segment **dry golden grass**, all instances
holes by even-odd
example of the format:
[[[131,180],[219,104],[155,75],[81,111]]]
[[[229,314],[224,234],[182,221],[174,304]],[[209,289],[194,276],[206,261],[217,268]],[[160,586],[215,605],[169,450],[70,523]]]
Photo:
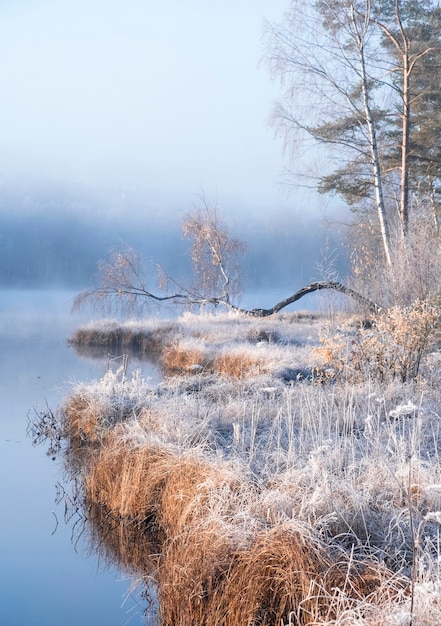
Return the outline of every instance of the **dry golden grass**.
[[[70,342],[78,352],[92,356],[101,356],[109,351],[115,353],[127,351],[134,355],[156,360],[166,375],[208,374],[213,373],[240,378],[291,366],[292,352],[291,345],[301,346],[315,340],[320,323],[320,316],[308,314],[280,314],[270,319],[258,319],[232,313],[197,315],[186,313],[176,322],[153,320],[143,323],[107,321],[89,325],[76,331]],[[307,367],[311,352],[305,348],[301,363],[296,363],[295,367]],[[297,359],[302,351],[296,349]]]
[[[122,519],[124,529],[137,527],[136,537],[141,541],[143,531],[150,549],[153,545],[158,554],[152,560],[147,557],[148,548],[140,546],[125,553],[120,541],[113,538],[109,550],[122,554],[123,562],[132,567],[154,564],[154,573],[158,586],[161,623],[170,625],[249,624],[276,625],[295,617],[295,624],[319,623],[320,617],[330,618],[336,609],[333,587],[344,588],[347,603],[367,602],[386,583],[388,572],[376,564],[356,564],[341,550],[336,558],[333,549],[323,543],[309,526],[293,520],[272,525],[263,517],[259,501],[259,492],[246,476],[228,463],[212,462],[194,451],[183,452],[146,445],[123,444],[117,426],[114,434],[93,458],[85,478],[85,493],[87,501],[113,521]]]
[[[183,527],[204,514],[209,503],[213,501],[214,494],[222,494],[222,507],[228,507],[232,498],[243,490],[244,483],[237,471],[225,464],[211,463],[193,451],[179,453],[161,446],[123,444],[117,435],[109,439],[92,461],[85,480],[85,491],[88,501],[104,505],[111,514],[140,522],[150,519],[156,528],[170,536],[180,533]]]
[[[216,612],[228,616],[228,623],[274,625],[288,620],[293,613],[296,617],[295,623],[302,624],[309,623],[311,615],[317,615],[320,611],[321,597],[312,593],[312,589],[321,587],[331,564],[329,555],[323,546],[314,538],[306,527],[299,524],[292,523],[288,525],[278,526],[260,533],[251,547],[236,554],[235,559],[228,577]]]
[[[149,326],[144,324],[140,327],[134,324],[128,325],[121,325],[116,322],[109,321],[96,328],[92,325],[77,329],[73,336],[69,339],[69,343],[81,354],[89,356],[100,356],[105,355],[109,352],[118,353],[129,351],[133,354],[147,358],[156,359],[169,344],[178,331],[177,325],[169,322],[163,324],[153,323]]]
[[[200,519],[198,523],[184,527],[180,533],[164,544],[156,576],[158,582],[159,604],[159,611],[162,624],[184,625],[193,624],[203,625],[229,623],[218,620],[213,609],[222,597],[225,580],[230,570],[232,559],[238,540],[220,521],[213,518]]]
[[[91,463],[90,467],[86,476],[84,488],[87,500],[95,504],[102,505],[115,517],[125,518],[138,522],[157,518],[157,509],[163,489],[163,476],[159,470],[171,458],[167,450],[155,448],[136,448],[123,445],[113,438],[107,445],[102,447]]]
[[[307,525],[292,520],[287,523],[276,526],[260,533],[251,547],[238,553],[227,579],[222,596],[223,610],[228,617],[227,624],[258,624],[270,626],[286,622],[301,625],[329,622],[335,619],[338,609],[334,594],[336,588],[342,590],[346,597],[348,606],[354,607],[360,600],[368,604],[385,585],[389,574],[375,563],[359,563],[350,560],[346,554],[333,554],[311,531]]]
[[[160,616],[163,624],[177,625],[248,624],[277,625],[295,615],[297,624],[309,624],[325,614],[330,617],[333,611],[333,587],[344,587],[347,598],[366,601],[385,583],[385,571],[378,567],[351,564],[349,558],[341,551],[338,561],[307,525],[292,521],[269,528],[262,518],[248,518],[244,510],[244,501],[258,509],[256,489],[227,464],[211,463],[193,453],[179,454],[173,451],[146,446],[138,447],[123,446],[116,437],[111,445],[107,444],[92,461],[85,483],[86,498],[96,510],[107,512],[103,521],[123,518],[124,532],[113,537],[109,549],[122,557],[122,562],[131,567],[141,567],[147,574],[153,567],[158,586]],[[134,537],[142,543],[125,552],[123,545],[127,530],[137,528]],[[159,552],[153,559],[148,557],[148,549],[153,547]],[[101,518],[101,528],[107,529]]]
[[[293,521],[256,532],[254,537],[245,537],[226,524],[222,525],[218,519],[208,518],[186,526],[163,546],[156,574],[158,583],[161,624],[231,625],[244,626],[251,624],[275,626],[284,622],[301,625],[335,623],[344,598],[345,611],[357,614],[362,604],[364,613],[380,600],[402,588],[387,571],[376,563],[357,563],[341,552],[337,557],[311,531],[307,526]],[[335,589],[339,589],[339,597],[337,601]]]
[[[99,505],[88,502],[88,527],[90,535],[90,549],[94,552],[98,549],[99,554],[109,562],[116,562],[129,572],[136,573],[142,572],[143,577],[154,576],[157,566],[156,556],[158,551],[158,547],[147,526],[139,524],[131,520],[122,520],[113,516],[104,505]]]
[[[176,374],[191,373],[193,367],[194,373],[199,373],[201,367],[205,372],[211,369],[210,363],[211,359],[205,351],[201,349],[195,349],[182,346],[171,346],[165,348],[161,355],[161,359],[165,372],[169,375]]]
[[[213,373],[221,374],[222,375],[239,379],[259,375],[265,372],[268,368],[264,361],[246,352],[230,352],[224,351],[215,358],[213,362]]]
[[[229,351],[225,350],[219,351],[214,355],[200,349],[194,349],[184,345],[180,345],[166,348],[161,355],[161,361],[164,367],[165,372],[169,375],[178,374],[199,374],[203,372],[206,374],[218,374],[239,379],[255,375],[259,375],[267,370],[268,368],[263,359],[251,354],[249,349],[233,349]]]
[[[138,411],[137,407],[124,406],[124,397],[121,402],[116,402],[112,396],[96,389],[92,393],[88,393],[85,386],[80,385],[65,401],[59,410],[61,417],[63,435],[68,438],[70,442],[78,447],[82,447],[93,444],[102,443],[111,433],[111,429],[114,425],[135,415]]]
[[[441,505],[439,377],[434,370],[423,370],[432,379],[402,382],[401,375],[366,382],[334,375],[333,385],[316,385],[314,380],[279,377],[276,366],[302,367],[304,355],[315,347],[306,329],[297,341],[298,321],[266,321],[253,328],[247,319],[210,319],[186,316],[189,326],[160,346],[180,375],[152,387],[147,381],[114,378],[108,373],[99,384],[77,387],[64,407],[65,437],[91,444],[92,453],[83,457],[82,479],[87,504],[96,512],[97,537],[109,542],[107,551],[126,566],[152,577],[158,582],[159,612],[163,626],[246,626],[319,625],[401,626],[410,624],[409,584],[414,575],[414,624],[431,625],[429,607],[438,616],[437,591],[441,579],[437,557]],[[340,325],[331,336],[336,342],[320,347],[324,359],[342,359],[357,330]],[[417,357],[427,343],[405,343],[405,318],[401,319],[395,335]],[[124,550],[124,539],[137,543]],[[377,364],[373,354],[367,365],[371,368]],[[425,334],[429,321],[424,317],[422,330]],[[344,350],[338,343],[345,336]]]
[[[405,382],[417,379],[424,357],[439,337],[440,309],[438,304],[417,300],[410,306],[404,307],[395,306],[381,311],[373,316],[369,328],[360,327],[357,333],[349,336],[341,332],[327,334],[321,341],[321,346],[314,349],[315,354],[321,359],[325,368],[331,368],[335,376],[343,377],[354,384],[368,379],[377,380],[383,383],[396,379]]]
[[[64,428],[71,441],[80,444],[85,442],[90,443],[98,442],[99,425],[106,412],[107,404],[105,400],[90,402],[91,399],[79,392],[70,396],[64,408]]]

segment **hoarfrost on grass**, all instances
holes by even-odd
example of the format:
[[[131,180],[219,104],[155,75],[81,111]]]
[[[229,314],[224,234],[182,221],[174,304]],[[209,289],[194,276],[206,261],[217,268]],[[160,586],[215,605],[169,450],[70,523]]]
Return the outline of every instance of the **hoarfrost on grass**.
[[[285,318],[276,321],[246,320],[235,315],[220,315],[213,327],[213,318],[186,314],[179,321],[181,337],[174,342],[185,351],[203,349],[215,355],[221,350],[246,357],[256,356],[268,369],[233,381],[228,375],[209,374],[198,360],[189,361],[190,375],[171,377],[154,386],[137,371],[130,378],[110,371],[99,382],[74,388],[89,402],[107,406],[110,418],[97,425],[105,429],[117,422],[120,440],[140,446],[151,445],[172,448],[183,453],[193,448],[212,463],[231,463],[258,494],[258,500],[248,503],[247,515],[273,523],[297,520],[310,525],[326,540],[338,541],[354,550],[370,551],[393,569],[409,572],[415,555],[415,544],[409,510],[412,514],[412,524],[422,533],[415,558],[420,559],[421,568],[415,589],[415,601],[422,616],[424,602],[439,611],[440,584],[439,553],[441,514],[441,442],[439,380],[429,380],[421,387],[418,382],[377,384],[371,381],[357,384],[319,384],[304,377],[281,378],[280,371],[311,367],[311,345],[315,340],[309,327]],[[409,623],[408,599],[404,599],[399,608],[391,607],[381,623],[399,626]],[[417,624],[431,624],[423,619]]]
[[[389,417],[393,419],[398,419],[402,417],[412,417],[416,415],[418,410],[417,406],[411,402],[406,402],[408,403],[399,405],[395,408],[389,412]]]

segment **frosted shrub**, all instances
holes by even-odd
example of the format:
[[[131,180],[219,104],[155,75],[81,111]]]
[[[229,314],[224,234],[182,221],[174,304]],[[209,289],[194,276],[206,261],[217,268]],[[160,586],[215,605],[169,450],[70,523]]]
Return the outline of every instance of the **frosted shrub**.
[[[440,308],[430,302],[418,300],[413,305],[406,307],[396,306],[380,312],[373,317],[370,328],[361,328],[353,337],[338,333],[321,339],[321,347],[315,351],[323,358],[324,372],[331,371],[333,376],[342,377],[352,382],[361,382],[365,380],[376,380],[383,383],[396,379],[404,382],[417,379],[423,358],[435,341],[437,328],[440,322]]]

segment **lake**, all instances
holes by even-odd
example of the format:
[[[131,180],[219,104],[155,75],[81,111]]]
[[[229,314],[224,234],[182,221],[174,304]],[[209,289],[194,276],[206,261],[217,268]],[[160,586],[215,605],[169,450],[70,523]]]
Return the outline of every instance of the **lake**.
[[[86,318],[69,314],[74,293],[62,291],[1,291],[0,296],[0,495],[1,499],[0,534],[0,552],[1,556],[0,585],[2,596],[0,607],[0,624],[7,626],[93,626],[99,624],[110,626],[137,626],[148,622],[143,616],[144,605],[139,590],[132,592],[130,578],[116,566],[102,561],[87,549],[87,538],[74,545],[72,538],[72,525],[64,523],[64,505],[56,503],[57,483],[65,484],[62,459],[50,460],[43,445],[33,447],[32,438],[27,435],[28,418],[32,418],[34,411],[43,411],[49,406],[53,411],[74,382],[99,378],[106,372],[107,360],[93,360],[78,356],[66,341],[71,332]],[[150,376],[149,364],[142,367],[144,376]]]
[[[67,485],[61,456],[54,461],[48,456],[44,445],[33,446],[32,438],[27,433],[28,422],[36,414],[49,408],[54,411],[75,382],[95,380],[102,377],[108,366],[108,357],[100,360],[79,356],[67,343],[68,338],[78,326],[90,319],[90,315],[70,315],[74,293],[66,291],[4,291],[0,293],[0,491],[2,510],[0,521],[1,586],[0,623],[6,626],[91,626],[102,624],[109,626],[145,626],[149,620],[142,615],[146,607],[141,595],[142,587],[133,590],[129,576],[116,565],[103,561],[84,536],[78,544],[71,525],[64,522],[64,505],[57,502],[57,484]],[[243,306],[271,306],[290,292],[249,294]],[[131,368],[140,367],[144,377],[159,377],[148,363],[131,362]],[[310,298],[297,304],[299,309],[312,304]]]

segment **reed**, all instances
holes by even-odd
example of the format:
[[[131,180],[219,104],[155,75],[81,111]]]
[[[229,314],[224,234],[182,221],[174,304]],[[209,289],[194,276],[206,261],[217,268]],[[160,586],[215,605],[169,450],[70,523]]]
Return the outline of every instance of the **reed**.
[[[287,380],[280,376],[280,367],[313,366],[311,351],[319,345],[319,328],[309,329],[307,320],[277,319],[253,330],[248,321],[232,316],[210,317],[183,316],[167,350],[174,349],[187,364],[180,374],[153,385],[136,373],[131,378],[108,371],[101,381],[75,387],[58,411],[67,445],[80,442],[78,457],[82,459],[81,479],[86,503],[105,516],[97,521],[104,529],[108,520],[136,530],[134,542],[146,541],[146,549],[129,550],[120,560],[154,577],[158,585],[159,611],[163,626],[182,624],[258,625],[319,624],[408,625],[412,622],[427,626],[440,611],[439,526],[441,518],[441,416],[440,379],[435,357],[421,359],[419,377],[403,381],[400,377],[348,380],[342,375],[331,382],[302,379]],[[338,327],[350,338],[357,330],[352,321],[341,320]],[[108,552],[124,555],[119,540]],[[202,365],[192,372],[191,365]]]
[[[203,347],[197,347],[177,345],[173,345],[164,349],[161,356],[161,360],[166,373],[169,375],[176,374],[181,374],[200,373],[201,370],[208,371],[212,371],[212,365],[210,357]]]
[[[120,322],[108,320],[92,323],[76,331],[69,341],[79,353],[99,357],[112,353],[127,351],[135,356],[154,359],[163,369],[166,375],[183,375],[204,373],[216,373],[239,378],[283,369],[292,365],[292,345],[296,346],[296,367],[307,367],[311,365],[310,341],[317,343],[320,324],[320,316],[307,317],[301,314],[282,315],[270,320],[249,319],[238,314],[198,315],[186,313],[176,322],[153,320],[146,322]],[[322,362],[317,354],[316,365]]]
[[[153,321],[149,324],[137,324],[133,323],[121,324],[115,321],[107,320],[97,325],[91,324],[76,330],[73,336],[69,338],[69,342],[79,353],[100,358],[103,354],[129,351],[135,355],[155,359],[169,344],[178,331],[176,324],[169,322],[162,324]]]

